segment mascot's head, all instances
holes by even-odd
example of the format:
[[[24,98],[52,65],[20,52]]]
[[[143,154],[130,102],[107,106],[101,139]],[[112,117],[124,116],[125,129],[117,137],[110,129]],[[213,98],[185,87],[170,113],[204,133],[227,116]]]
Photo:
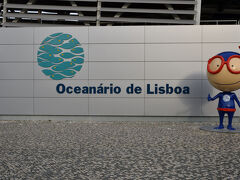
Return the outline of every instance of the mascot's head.
[[[207,74],[209,82],[217,89],[223,91],[232,91],[236,90],[240,88],[240,54],[238,53],[227,51],[229,52],[224,52],[220,53],[213,57],[208,60],[207,70]]]

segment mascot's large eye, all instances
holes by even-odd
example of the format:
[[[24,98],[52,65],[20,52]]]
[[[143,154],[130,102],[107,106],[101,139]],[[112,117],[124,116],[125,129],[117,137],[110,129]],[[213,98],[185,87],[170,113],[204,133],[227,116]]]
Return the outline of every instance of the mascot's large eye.
[[[240,72],[240,57],[235,57],[231,58],[231,60],[229,62],[229,68],[234,72]]]
[[[216,58],[210,59],[208,63],[208,70],[210,73],[214,73],[218,71],[220,68],[222,64],[222,62],[221,58],[217,57]]]

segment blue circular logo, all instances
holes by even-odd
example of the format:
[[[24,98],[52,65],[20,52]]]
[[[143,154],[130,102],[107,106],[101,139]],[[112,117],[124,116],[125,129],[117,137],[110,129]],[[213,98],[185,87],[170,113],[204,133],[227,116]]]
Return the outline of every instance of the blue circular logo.
[[[76,74],[76,73],[80,71],[84,62],[84,51],[81,45],[77,39],[72,37],[72,35],[63,33],[56,33],[49,36],[43,40],[39,48],[37,57],[38,65],[42,67],[42,72],[47,76],[54,80],[60,80],[66,78],[73,78]]]

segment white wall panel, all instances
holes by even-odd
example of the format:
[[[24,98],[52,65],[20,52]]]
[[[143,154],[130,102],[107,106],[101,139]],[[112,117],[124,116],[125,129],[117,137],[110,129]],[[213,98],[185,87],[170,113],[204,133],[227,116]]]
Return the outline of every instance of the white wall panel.
[[[34,44],[39,44],[48,36],[55,33],[65,33],[70,34],[75,38],[82,44],[83,43],[88,43],[88,27],[80,27],[82,28],[76,27],[36,27],[38,28],[34,28]]]
[[[201,44],[199,43],[196,43],[192,44],[146,44],[145,51],[145,55],[146,61],[201,61]]]
[[[144,44],[90,44],[89,47],[89,61],[144,61]]]
[[[89,62],[89,78],[92,79],[121,79],[144,79],[144,62]]]
[[[220,53],[227,51],[232,51],[238,53],[240,53],[239,47],[240,43],[203,43],[202,46],[203,57],[203,61],[207,61],[212,57]]]
[[[33,62],[33,46],[31,45],[0,45],[0,62]]]
[[[69,79],[71,80],[63,80],[59,81],[51,80],[39,80],[34,82],[34,97],[73,97],[88,97],[88,94],[76,93],[74,93],[74,87],[78,86],[82,88],[84,86],[88,86],[88,81],[84,80],[73,80]],[[59,94],[56,89],[56,88],[58,84],[64,84],[65,87],[72,87],[71,89],[72,93],[67,93],[67,91],[63,92],[65,93]]]
[[[199,98],[146,98],[145,101],[145,115],[150,116],[200,116],[201,114],[201,99]]]
[[[144,43],[144,27],[142,26],[134,26],[134,28],[130,26],[106,26],[102,27],[89,27],[89,43],[131,43],[129,44],[136,43]]]
[[[0,97],[17,97],[21,98],[26,97],[33,97],[33,80],[0,80],[0,85],[1,83],[0,90]]]
[[[33,98],[0,98],[0,114],[3,115],[32,115],[33,113]]]
[[[72,78],[70,79],[73,80],[71,79],[76,80],[87,80],[88,78],[88,62],[84,62],[84,63],[81,70],[75,74],[76,75]],[[51,80],[51,78],[42,73],[42,70],[45,69],[41,67],[36,63],[34,63],[34,78],[35,80],[40,79]]]
[[[240,40],[240,26],[238,25],[228,25],[214,26],[204,25],[206,26],[202,26],[202,42],[239,42]]]
[[[200,80],[150,80],[146,81],[146,97],[153,97],[157,98],[168,97],[173,97],[177,98],[181,97],[201,97],[202,91],[201,93],[202,81]],[[160,87],[164,87],[165,94],[159,94],[159,89]],[[156,84],[158,88],[157,94],[154,93],[156,92],[155,90]],[[188,88],[184,88],[185,87],[189,87],[189,94],[186,94],[187,91],[186,90]],[[151,84],[150,85],[148,89],[147,84]],[[184,95],[183,91],[185,89],[185,93]],[[151,92],[155,94],[151,94],[148,92]],[[179,90],[181,87],[181,91]],[[169,84],[169,86],[166,85]]]
[[[33,63],[0,63],[0,79],[33,79]]]
[[[201,62],[146,62],[145,65],[145,78],[148,79],[184,79],[182,80],[191,79],[201,79]]]
[[[116,93],[110,94],[111,93],[105,94],[90,94],[89,97],[130,97],[143,97],[144,95],[144,80],[90,80],[89,82],[89,86],[99,87],[100,85],[103,87],[115,87],[117,86],[121,88],[121,93],[117,94]],[[142,93],[139,93],[140,92],[139,88],[140,86],[141,90]],[[136,91],[140,94],[135,93],[135,89]],[[112,86],[110,85],[111,83],[112,85]],[[137,90],[136,88],[138,86]],[[132,91],[133,89],[134,91]],[[131,85],[132,84],[134,85]]]
[[[0,44],[16,44],[14,45],[21,44],[23,45],[28,44],[32,44],[33,42],[33,28],[0,28]]]
[[[180,42],[186,43],[201,42],[201,26],[195,26],[197,25],[193,26],[146,26],[145,29],[145,42],[148,43],[182,43]]]
[[[136,116],[144,115],[144,98],[90,98],[89,101],[89,114],[92,115],[138,115]]]
[[[35,108],[34,111],[36,115],[88,115],[88,99],[86,98],[35,98],[34,101]]]
[[[207,76],[207,64],[209,63],[205,62],[202,62],[202,79],[204,80],[208,79]]]

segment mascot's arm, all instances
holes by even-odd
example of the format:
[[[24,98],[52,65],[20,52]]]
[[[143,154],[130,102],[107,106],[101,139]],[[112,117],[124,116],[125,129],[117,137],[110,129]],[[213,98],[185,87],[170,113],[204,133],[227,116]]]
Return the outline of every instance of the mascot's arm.
[[[220,93],[215,96],[216,97],[211,98],[210,94],[208,94],[208,101],[213,101],[218,98],[219,98]]]
[[[234,98],[240,108],[240,103],[236,95],[237,94],[234,94]]]

